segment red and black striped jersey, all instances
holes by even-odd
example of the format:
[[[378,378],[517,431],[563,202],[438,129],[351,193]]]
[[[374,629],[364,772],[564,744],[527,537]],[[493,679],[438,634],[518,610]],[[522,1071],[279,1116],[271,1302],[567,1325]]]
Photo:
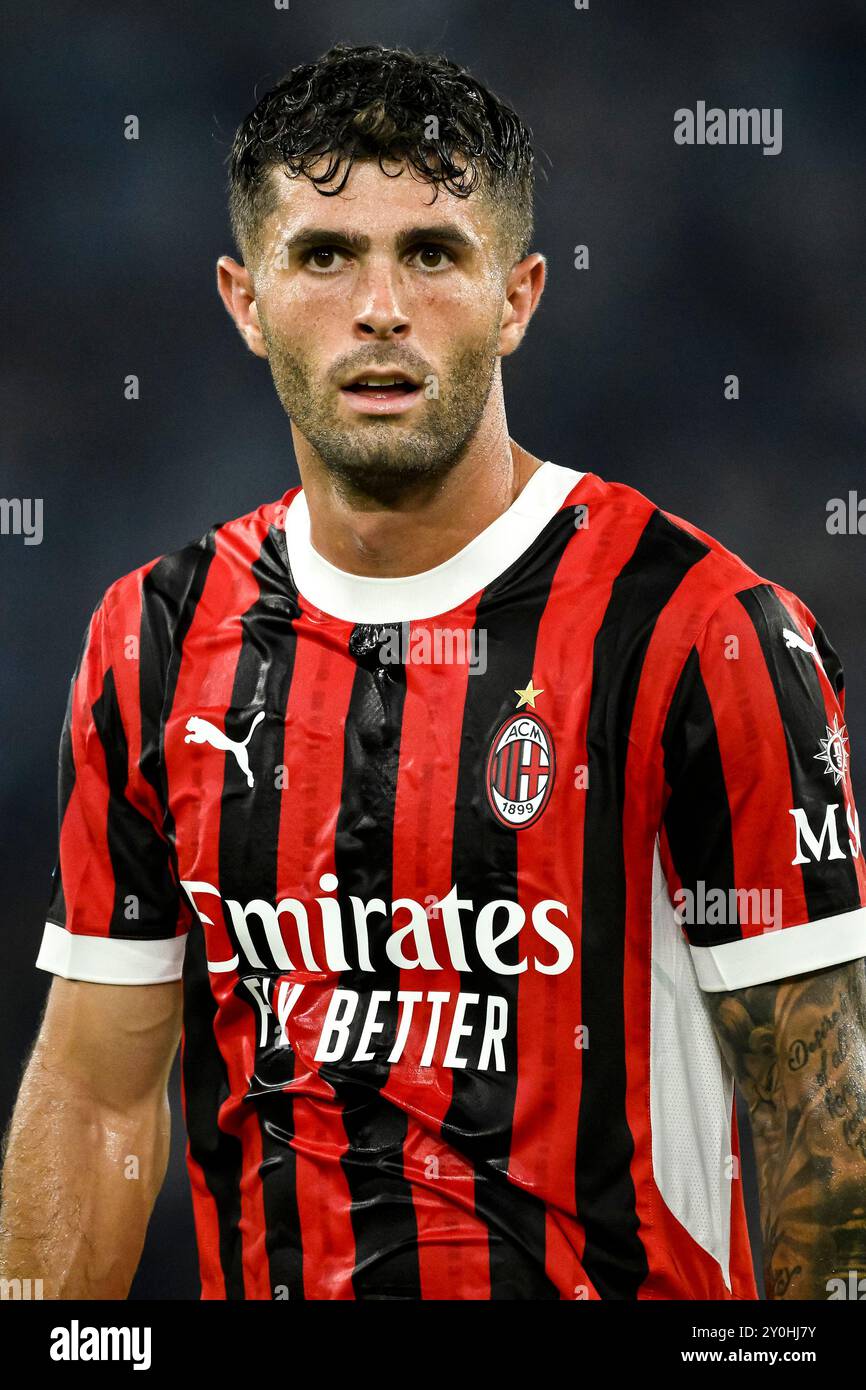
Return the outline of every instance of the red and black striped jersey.
[[[716,1043],[703,994],[782,978],[866,955],[866,877],[852,792],[840,662],[805,606],[693,527],[663,512],[634,490],[545,462],[504,514],[444,565],[406,578],[359,578],[335,568],[312,548],[305,496],[298,488],[111,584],[92,615],[74,677],[61,742],[59,856],[38,965],[69,978],[127,984],[184,980],[182,1082],[204,1298],[696,1299],[756,1297],[741,1192],[732,1078]]]

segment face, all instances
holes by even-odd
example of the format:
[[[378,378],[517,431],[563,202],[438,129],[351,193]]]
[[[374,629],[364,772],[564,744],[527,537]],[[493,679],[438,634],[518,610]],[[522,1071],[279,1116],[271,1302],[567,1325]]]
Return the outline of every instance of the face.
[[[224,256],[219,264],[222,296],[251,349],[268,358],[278,396],[295,426],[334,478],[360,492],[375,494],[422,478],[435,479],[453,467],[478,429],[499,378],[499,357],[516,348],[541,288],[543,258],[531,256],[513,270],[504,265],[495,213],[481,194],[461,199],[417,179],[404,169],[398,178],[385,175],[374,161],[356,163],[340,196],[322,196],[307,178],[288,179],[281,171],[271,170],[278,206],[262,223],[258,261],[246,271]]]

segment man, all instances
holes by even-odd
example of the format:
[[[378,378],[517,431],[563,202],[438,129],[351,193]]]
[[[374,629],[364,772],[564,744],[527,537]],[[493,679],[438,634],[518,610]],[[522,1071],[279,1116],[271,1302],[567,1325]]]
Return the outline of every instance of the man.
[[[864,1206],[866,1167],[866,878],[852,793],[840,663],[806,607],[708,538],[627,488],[533,456],[508,437],[499,361],[520,345],[545,284],[545,260],[531,246],[532,154],[528,132],[513,112],[452,63],[391,50],[339,47],[283,80],[241,125],[231,156],[231,215],[243,261],[219,259],[219,293],[250,351],[267,360],[292,428],[302,487],[123,577],[107,590],[92,616],[73,683],[61,744],[59,862],[38,964],[56,977],[13,1121],[6,1179],[4,1272],[39,1274],[53,1297],[125,1297],[167,1161],[166,1083],[183,1015],[182,1077],[203,1295],[210,1299],[755,1298],[741,1193],[732,1073],[742,1085],[753,1120],[770,1296],[821,1299],[866,1264]]]

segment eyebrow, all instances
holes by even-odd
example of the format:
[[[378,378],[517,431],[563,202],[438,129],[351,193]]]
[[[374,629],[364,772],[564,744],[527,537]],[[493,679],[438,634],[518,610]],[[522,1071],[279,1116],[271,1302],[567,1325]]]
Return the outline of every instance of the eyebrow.
[[[368,251],[371,243],[369,237],[346,229],[312,227],[299,231],[287,238],[284,244],[289,251],[303,251],[322,246],[340,245],[362,254]],[[413,245],[425,242],[437,242],[459,247],[475,249],[477,242],[453,223],[437,223],[409,228],[399,232],[395,238],[395,248],[399,254]]]

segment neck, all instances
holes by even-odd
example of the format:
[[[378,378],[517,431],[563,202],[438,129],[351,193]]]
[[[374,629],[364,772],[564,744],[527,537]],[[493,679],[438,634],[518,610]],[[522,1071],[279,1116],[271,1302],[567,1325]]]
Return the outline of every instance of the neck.
[[[337,487],[322,461],[304,438],[296,433],[295,447],[310,518],[310,541],[316,551],[333,565],[347,572],[370,577],[401,577],[426,571],[448,560],[508,509],[542,462],[510,439],[504,419],[491,439],[489,432],[479,431],[460,459],[444,478],[412,484],[406,493],[385,502],[365,496],[354,496]]]

